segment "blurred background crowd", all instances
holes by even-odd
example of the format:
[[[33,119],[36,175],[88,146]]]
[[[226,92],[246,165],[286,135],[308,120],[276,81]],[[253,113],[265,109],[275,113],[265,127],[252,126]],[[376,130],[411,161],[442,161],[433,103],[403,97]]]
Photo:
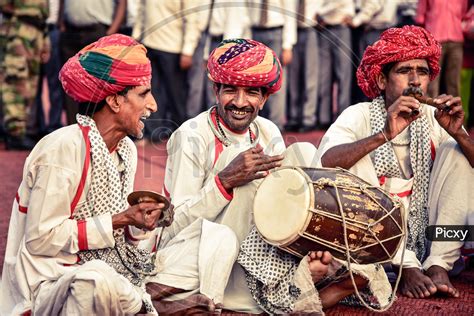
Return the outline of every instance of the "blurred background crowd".
[[[5,142],[7,149],[31,149],[39,138],[63,126],[74,123],[78,105],[64,94],[58,78],[59,71],[63,63],[85,46],[103,36],[118,32],[133,36],[147,47],[153,70],[152,91],[158,103],[159,110],[145,124],[145,140],[153,142],[164,141],[181,123],[213,105],[215,99],[211,85],[207,79],[205,66],[207,56],[222,40],[230,38],[252,38],[267,45],[279,55],[284,71],[284,83],[279,93],[271,96],[261,114],[274,122],[282,131],[303,132],[327,128],[347,106],[367,100],[358,87],[355,72],[366,47],[375,42],[383,31],[391,27],[412,24],[423,26],[432,33],[442,45],[442,75],[430,85],[428,95],[435,96],[445,93],[462,97],[466,115],[466,129],[474,128],[473,70],[474,66],[474,0],[200,0],[0,0],[0,139]]]

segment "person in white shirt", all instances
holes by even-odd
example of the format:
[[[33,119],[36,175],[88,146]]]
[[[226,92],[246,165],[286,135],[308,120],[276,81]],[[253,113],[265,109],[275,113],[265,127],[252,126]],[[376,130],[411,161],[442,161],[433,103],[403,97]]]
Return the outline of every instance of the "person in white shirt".
[[[316,129],[319,75],[319,46],[318,36],[315,27],[317,23],[316,16],[318,9],[319,1],[298,0],[297,33],[297,41],[293,48],[293,56],[292,61],[288,67],[288,80],[289,100],[287,116],[288,120],[284,130],[291,131],[307,132]]]
[[[215,283],[214,292],[218,292],[217,287],[224,286],[221,297],[213,297],[214,302],[222,301],[222,309],[250,313],[268,312],[267,306],[257,299],[250,288],[243,265],[235,261],[242,241],[247,238],[254,225],[253,215],[251,211],[255,193],[260,181],[273,169],[294,160],[298,152],[307,162],[317,158],[316,149],[312,144],[294,144],[286,149],[280,132],[275,124],[258,115],[270,95],[281,88],[281,66],[275,52],[257,41],[244,39],[232,39],[223,41],[211,54],[208,61],[209,79],[213,81],[217,105],[186,122],[171,136],[167,146],[168,156],[165,176],[164,191],[177,206],[173,226],[188,227],[183,234],[179,232],[172,238],[165,237],[165,244],[159,252],[165,259],[164,269],[154,278],[154,282],[174,288],[184,288],[182,283],[189,282],[191,273],[205,275],[199,266],[202,253],[197,256],[194,244],[194,236],[201,236],[201,242],[208,236],[210,228],[198,224],[193,233],[189,223],[204,218],[204,223],[211,221],[231,229],[237,238],[233,241],[225,241],[228,245],[215,260],[221,264],[218,273],[222,280]],[[328,287],[318,296],[313,285],[325,275],[333,261],[330,252],[315,252],[301,260],[301,276],[295,278],[296,287],[301,289],[301,295],[296,298],[299,307],[295,311],[321,312],[323,306],[329,307],[354,291],[352,284],[340,283]],[[190,252],[189,256],[179,258],[173,254]],[[361,286],[367,285],[367,280],[356,278]],[[235,260],[229,262],[232,252]],[[171,292],[179,292],[175,289],[167,289]],[[309,296],[307,289],[312,290]]]
[[[193,0],[172,1],[162,0],[154,1],[148,0],[140,2],[137,11],[136,21],[132,35],[147,47],[149,57],[152,63],[153,74],[152,81],[153,94],[160,105],[160,111],[152,115],[152,120],[147,121],[145,128],[145,138],[153,142],[158,142],[168,138],[173,131],[187,119],[186,106],[187,90],[187,71],[192,65],[192,58],[200,37],[200,32],[198,20],[199,1]]]
[[[84,48],[61,68],[60,79],[67,94],[80,103],[80,112],[77,116],[77,123],[60,129],[43,138],[35,147],[25,162],[23,178],[13,204],[5,258],[0,306],[2,314],[72,315],[156,313],[145,289],[145,278],[158,272],[152,253],[137,247],[137,239],[148,237],[147,231],[154,229],[163,207],[164,203],[141,203],[129,207],[126,196],[132,191],[137,161],[136,147],[127,136],[143,137],[143,121],[158,109],[150,89],[151,69],[145,47],[128,36],[116,34],[101,39]],[[112,70],[103,63],[105,59],[115,64]]]
[[[319,37],[319,57],[320,61],[319,74],[319,97],[318,112],[317,116],[319,125],[324,128],[330,125],[341,112],[350,105],[351,97],[352,67],[352,50],[350,22],[355,13],[355,9],[354,0],[323,0],[319,10],[317,19],[320,28]],[[337,83],[337,92],[335,102],[333,96],[333,87]],[[336,103],[336,113],[333,113],[333,104]]]
[[[393,261],[395,265],[403,265],[401,280],[401,293],[412,298],[425,298],[440,292],[456,298],[459,294],[450,282],[448,272],[452,271],[460,257],[461,248],[465,242],[458,240],[442,241],[431,239],[431,243],[424,237],[428,225],[465,225],[473,223],[474,201],[473,195],[468,193],[474,176],[474,142],[462,127],[464,116],[460,98],[447,95],[437,96],[432,103],[437,109],[422,102],[412,96],[403,94],[406,88],[418,88],[425,94],[430,81],[438,75],[441,47],[432,34],[422,28],[414,26],[406,26],[402,28],[389,28],[375,44],[367,48],[357,72],[358,83],[365,94],[374,100],[354,105],[345,110],[324,136],[320,146],[321,162],[323,167],[339,167],[348,169],[373,185],[379,186],[401,199],[407,211],[408,239],[403,263],[400,257],[403,246]]]
[[[278,94],[271,96],[267,102],[268,106],[261,111],[262,116],[268,118],[282,130],[283,130],[286,123],[286,99],[287,81],[285,72],[286,66],[290,64],[292,60],[292,50],[297,38],[297,31],[295,14],[296,10],[296,1],[292,0],[249,0],[248,7],[251,25],[252,38],[263,43],[272,49],[280,59],[284,70],[282,88]]]

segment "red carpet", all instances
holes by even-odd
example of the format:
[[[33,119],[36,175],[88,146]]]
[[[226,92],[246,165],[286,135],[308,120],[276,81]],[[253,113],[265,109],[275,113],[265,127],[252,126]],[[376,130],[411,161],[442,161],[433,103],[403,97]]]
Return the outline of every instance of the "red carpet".
[[[385,315],[474,315],[474,268],[470,269],[462,273],[458,278],[453,279],[454,286],[461,292],[460,298],[452,299],[441,297],[419,300],[404,298],[399,298]],[[24,161],[28,154],[27,152],[8,152],[4,150],[3,144],[0,145],[0,200],[0,272],[3,266],[3,261],[12,202],[21,179]],[[135,185],[135,189],[146,189],[160,192],[163,184],[164,169],[167,155],[165,144],[153,145],[138,146],[138,153],[139,157]],[[298,141],[308,141],[318,146],[323,134],[322,130],[304,134],[289,133],[284,135],[286,143],[290,144]],[[339,305],[327,311],[327,315],[380,315],[361,308],[351,308]]]

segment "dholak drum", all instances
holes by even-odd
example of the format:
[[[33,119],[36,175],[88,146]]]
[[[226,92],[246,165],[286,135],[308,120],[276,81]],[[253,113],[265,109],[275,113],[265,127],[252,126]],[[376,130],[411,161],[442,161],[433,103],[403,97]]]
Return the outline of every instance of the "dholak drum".
[[[386,262],[393,258],[404,236],[404,209],[400,202],[381,189],[373,186],[344,169],[283,167],[272,172],[262,181],[256,193],[253,209],[256,227],[263,238],[267,242],[299,257],[303,257],[310,251],[327,250],[337,258],[361,264]]]

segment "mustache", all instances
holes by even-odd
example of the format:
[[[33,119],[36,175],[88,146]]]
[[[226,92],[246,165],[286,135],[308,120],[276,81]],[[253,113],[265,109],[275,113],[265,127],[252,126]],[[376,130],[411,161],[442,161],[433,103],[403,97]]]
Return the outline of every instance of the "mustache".
[[[239,111],[243,111],[251,113],[253,113],[255,109],[252,107],[248,106],[241,108],[240,108],[236,106],[231,104],[224,107],[227,110],[233,111],[231,110]]]

